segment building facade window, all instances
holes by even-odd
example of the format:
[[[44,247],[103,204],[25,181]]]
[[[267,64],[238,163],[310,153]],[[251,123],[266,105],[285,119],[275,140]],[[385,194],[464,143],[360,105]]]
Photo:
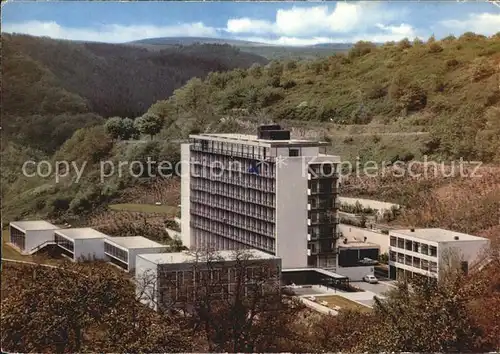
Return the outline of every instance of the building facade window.
[[[115,246],[105,242],[105,253],[123,262],[128,264],[128,252]]]
[[[15,245],[20,249],[23,250],[25,249],[25,243],[26,237],[25,233],[13,227],[10,227],[10,242]]]
[[[55,243],[59,246],[71,252],[74,252],[74,242],[63,237],[57,234],[55,234]]]

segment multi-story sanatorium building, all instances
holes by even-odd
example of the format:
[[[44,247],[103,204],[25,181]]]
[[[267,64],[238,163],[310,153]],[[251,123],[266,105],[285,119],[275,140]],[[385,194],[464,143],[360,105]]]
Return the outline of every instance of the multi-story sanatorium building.
[[[182,240],[185,246],[193,248],[209,246],[219,250],[246,248],[254,248],[281,257],[283,268],[320,267],[334,269],[336,265],[337,213],[337,198],[340,157],[321,154],[319,149],[327,143],[290,139],[290,132],[282,129],[278,124],[259,127],[257,136],[234,134],[202,134],[190,136],[190,142],[181,146],[181,160],[190,162],[183,164],[181,191],[182,214],[181,218]]]

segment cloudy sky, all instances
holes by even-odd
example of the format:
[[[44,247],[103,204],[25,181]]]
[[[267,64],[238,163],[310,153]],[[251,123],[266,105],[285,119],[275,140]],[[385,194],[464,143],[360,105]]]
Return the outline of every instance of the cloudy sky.
[[[491,3],[479,2],[433,2],[429,1],[411,2],[270,2],[239,3],[231,2],[82,2],[78,1],[46,2],[13,2],[2,5],[2,31],[66,39],[96,41],[117,43],[156,37],[211,37],[240,39],[274,44],[307,45],[328,42],[354,42],[358,40],[367,40],[380,42],[418,37],[425,39],[434,34],[438,39],[450,34],[459,35],[467,31],[490,35],[500,31],[500,8]]]

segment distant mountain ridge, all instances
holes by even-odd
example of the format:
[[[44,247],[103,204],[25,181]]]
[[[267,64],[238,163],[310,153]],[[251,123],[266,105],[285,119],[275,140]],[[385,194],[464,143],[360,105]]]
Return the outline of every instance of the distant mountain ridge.
[[[138,44],[161,45],[182,45],[205,44],[226,44],[234,46],[268,46],[268,44],[263,43],[240,40],[228,39],[221,38],[199,37],[159,37],[157,38],[149,38],[128,42],[125,44]]]
[[[355,44],[351,43],[320,43],[315,45],[297,46],[265,43],[225,38],[197,37],[159,37],[157,38],[147,38],[125,43],[127,45],[142,47],[152,50],[160,50],[177,46],[185,46],[198,44],[227,45],[234,47],[244,52],[262,56],[268,59],[312,59],[329,56],[339,52],[346,52]]]
[[[125,44],[139,44],[162,45],[190,45],[198,43],[201,44],[226,44],[239,47],[241,46],[262,47],[291,47],[296,48],[300,47],[307,48],[315,47],[322,48],[329,48],[348,49],[352,47],[354,43],[344,43],[328,42],[311,45],[298,46],[277,44],[272,44],[260,42],[242,40],[223,38],[201,37],[158,37],[156,38],[149,38],[128,42]]]

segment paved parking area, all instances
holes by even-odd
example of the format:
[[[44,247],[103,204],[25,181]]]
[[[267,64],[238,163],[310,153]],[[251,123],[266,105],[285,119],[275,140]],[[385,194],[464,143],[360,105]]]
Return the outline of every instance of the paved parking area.
[[[364,282],[351,282],[351,284],[358,287],[363,290],[372,292],[378,295],[382,295],[382,296],[388,291],[394,288],[395,286],[389,281],[379,281],[379,283],[377,284],[371,284]]]

